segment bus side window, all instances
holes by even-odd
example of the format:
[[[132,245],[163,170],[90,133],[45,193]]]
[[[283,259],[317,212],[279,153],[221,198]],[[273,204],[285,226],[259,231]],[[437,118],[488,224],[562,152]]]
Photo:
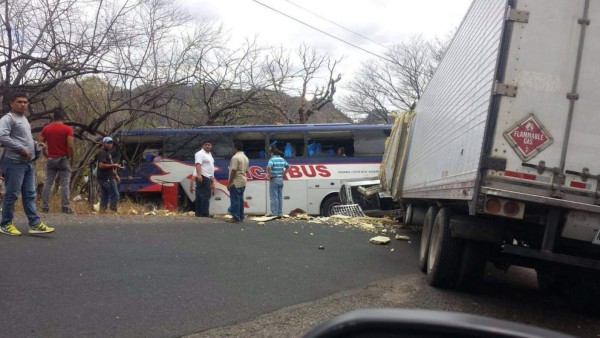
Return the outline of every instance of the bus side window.
[[[263,133],[249,132],[239,133],[234,137],[234,141],[241,141],[243,145],[245,155],[250,159],[262,159],[266,158],[265,145],[265,138]]]
[[[380,131],[372,130],[358,130],[355,131],[354,148],[355,156],[381,156],[385,147],[386,135]]]
[[[275,143],[275,147],[283,152],[285,158],[299,157],[304,156],[304,134],[299,132],[282,132],[280,133],[274,133],[270,135],[269,140],[269,144]]]
[[[308,133],[309,140],[308,143],[308,156],[319,157],[332,157],[351,156],[353,153],[354,134],[348,130],[340,130],[338,131],[314,131]],[[344,155],[339,154],[338,151],[341,147],[345,149]]]

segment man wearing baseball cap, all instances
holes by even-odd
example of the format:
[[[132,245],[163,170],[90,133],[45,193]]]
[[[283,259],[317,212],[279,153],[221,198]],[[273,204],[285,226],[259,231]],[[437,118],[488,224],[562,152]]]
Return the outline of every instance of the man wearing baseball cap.
[[[110,204],[110,210],[117,213],[117,205],[119,198],[119,193],[117,183],[120,182],[120,178],[117,173],[116,170],[120,168],[119,163],[113,163],[112,155],[110,151],[113,146],[113,139],[107,136],[102,139],[102,148],[98,151],[97,158],[98,162],[97,179],[101,189],[100,204],[100,211],[101,213],[106,211],[108,205]]]

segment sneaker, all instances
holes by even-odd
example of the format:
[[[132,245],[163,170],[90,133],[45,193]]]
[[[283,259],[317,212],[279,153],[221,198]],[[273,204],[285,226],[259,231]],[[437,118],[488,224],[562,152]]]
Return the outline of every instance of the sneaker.
[[[71,214],[75,213],[71,210],[73,209],[68,208],[63,208],[62,211],[62,213]]]
[[[54,232],[56,230],[53,228],[48,226],[42,222],[40,220],[40,223],[36,225],[32,226],[30,226],[29,233],[32,234],[41,234]]]
[[[4,234],[13,236],[17,236],[21,235],[21,233],[14,225],[11,220],[11,222],[8,223],[4,225],[0,225],[0,233],[4,233]]]
[[[234,217],[230,219],[226,219],[226,222],[235,224],[239,223],[243,222],[242,221]]]

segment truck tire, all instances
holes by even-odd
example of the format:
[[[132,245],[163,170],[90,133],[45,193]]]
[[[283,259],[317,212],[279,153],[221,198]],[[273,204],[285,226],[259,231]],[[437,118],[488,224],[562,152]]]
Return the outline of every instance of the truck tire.
[[[425,273],[427,272],[427,259],[429,251],[431,234],[431,230],[433,226],[434,221],[439,209],[436,205],[429,207],[424,219],[421,237],[420,249],[419,254],[419,260],[418,265],[420,270]]]
[[[481,282],[486,266],[488,257],[489,247],[487,243],[473,240],[467,240],[464,244],[461,261],[456,283],[456,288],[463,291],[471,291],[477,288],[477,287]]]
[[[323,217],[327,217],[331,216],[331,209],[333,206],[340,205],[342,204],[340,199],[338,195],[333,195],[335,196],[330,196],[325,199],[322,204],[321,209],[321,214]]]
[[[440,209],[435,218],[431,234],[430,246],[427,261],[427,281],[431,286],[443,288],[454,288],[460,267],[462,251],[462,240],[453,238],[450,231],[450,226],[451,210],[446,207]]]

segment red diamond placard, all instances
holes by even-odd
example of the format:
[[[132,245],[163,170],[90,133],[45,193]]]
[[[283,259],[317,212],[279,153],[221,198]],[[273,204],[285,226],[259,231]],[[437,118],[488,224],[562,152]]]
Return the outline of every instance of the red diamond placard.
[[[553,139],[546,129],[537,120],[533,114],[531,114],[519,122],[504,133],[504,137],[511,145],[523,161],[527,161],[534,157],[547,147],[553,143]]]

